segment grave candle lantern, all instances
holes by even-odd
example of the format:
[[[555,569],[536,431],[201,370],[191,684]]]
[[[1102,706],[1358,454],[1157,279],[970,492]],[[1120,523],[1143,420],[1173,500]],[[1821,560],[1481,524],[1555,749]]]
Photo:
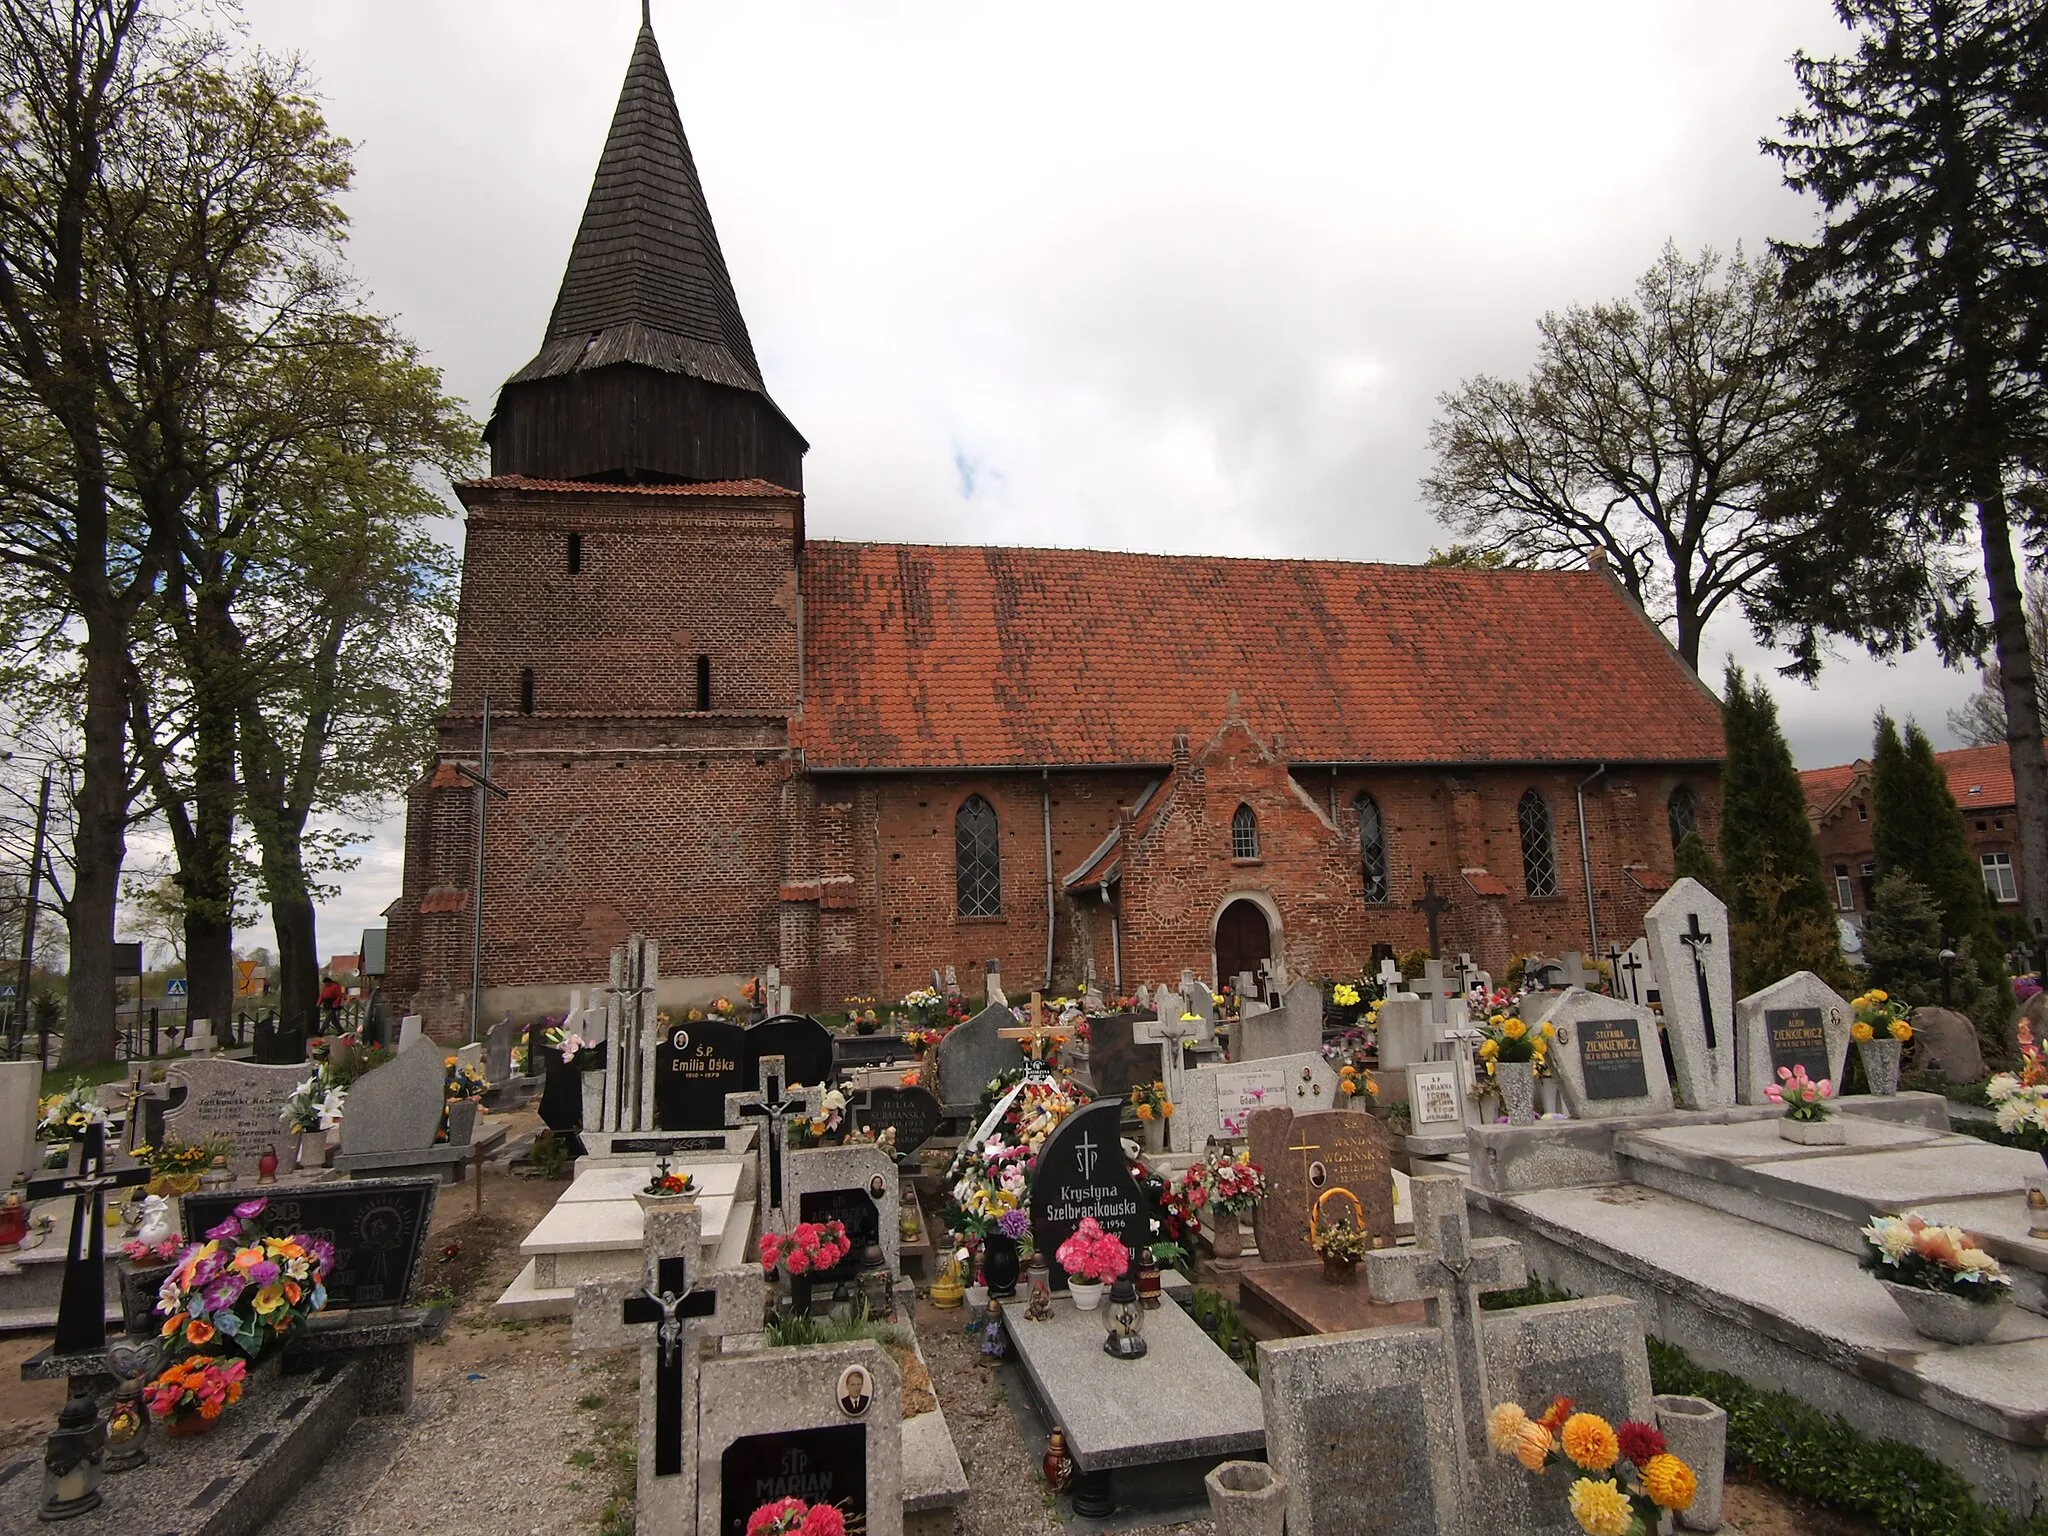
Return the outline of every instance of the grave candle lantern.
[[[1144,1310],[1132,1279],[1126,1274],[1115,1282],[1110,1291],[1110,1330],[1105,1340],[1104,1350],[1114,1358],[1132,1360],[1140,1358],[1148,1351],[1143,1335]]]

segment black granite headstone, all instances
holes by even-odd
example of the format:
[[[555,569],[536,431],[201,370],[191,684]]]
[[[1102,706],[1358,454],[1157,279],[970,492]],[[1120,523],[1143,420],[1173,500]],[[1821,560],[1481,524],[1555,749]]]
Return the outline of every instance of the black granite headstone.
[[[914,1152],[935,1133],[943,1117],[943,1108],[937,1096],[921,1086],[882,1086],[869,1091],[867,1104],[857,1108],[859,1125],[880,1135],[886,1129],[895,1128],[897,1154],[906,1155]]]
[[[833,1037],[834,1066],[840,1073],[862,1067],[886,1065],[909,1058],[911,1054],[899,1034],[841,1034]]]
[[[1053,1131],[1041,1149],[1030,1191],[1030,1215],[1035,1248],[1048,1259],[1055,1288],[1065,1288],[1066,1278],[1057,1261],[1056,1249],[1089,1215],[1132,1248],[1149,1241],[1149,1202],[1130,1171],[1120,1143],[1121,1102],[1102,1099],[1074,1112]]]
[[[799,1222],[826,1222],[837,1220],[844,1226],[851,1245],[847,1256],[833,1269],[815,1273],[818,1280],[836,1280],[858,1272],[863,1248],[881,1243],[879,1208],[866,1188],[805,1191],[799,1195]]]
[[[789,1014],[773,1017],[745,1031],[748,1052],[744,1064],[747,1082],[733,1091],[744,1091],[757,1085],[758,1063],[768,1056],[784,1057],[787,1085],[817,1086],[832,1081],[834,1068],[833,1036],[816,1020],[804,1015]]]
[[[1832,1075],[1821,1009],[1808,1007],[1793,1009],[1766,1009],[1764,1016],[1766,1037],[1773,1080],[1780,1068],[1804,1067],[1807,1076],[1816,1083]]]
[[[370,1179],[305,1186],[274,1186],[189,1195],[181,1201],[185,1239],[195,1241],[230,1215],[239,1203],[261,1197],[268,1202],[255,1221],[261,1230],[274,1236],[301,1233],[328,1241],[335,1249],[334,1265],[327,1280],[329,1310],[410,1304],[416,1291],[439,1180],[427,1179]]]
[[[748,1091],[756,1086],[752,1063],[748,1055],[748,1031],[720,1019],[671,1024],[655,1050],[655,1120],[661,1130],[710,1130],[726,1126],[725,1095]]]
[[[1645,1096],[1649,1093],[1638,1020],[1632,1017],[1585,1020],[1576,1025],[1586,1096],[1593,1100],[1621,1099]]]
[[[1126,1099],[1134,1082],[1155,1080],[1160,1072],[1160,1048],[1155,1041],[1138,1042],[1134,1038],[1134,1025],[1142,1018],[1149,1020],[1154,1016],[1131,1013],[1092,1018],[1088,1021],[1090,1036],[1087,1046],[1087,1079],[1096,1098]]]
[[[559,1051],[543,1046],[537,1060],[544,1078],[538,1113],[544,1124],[559,1135],[580,1130],[583,1110],[582,1085],[583,1073],[577,1065],[563,1064]]]
[[[741,1437],[724,1449],[721,1458],[720,1536],[744,1536],[749,1518],[761,1506],[787,1497],[837,1506],[849,1531],[866,1529],[867,1499],[866,1476],[867,1464],[866,1425],[854,1424]]]

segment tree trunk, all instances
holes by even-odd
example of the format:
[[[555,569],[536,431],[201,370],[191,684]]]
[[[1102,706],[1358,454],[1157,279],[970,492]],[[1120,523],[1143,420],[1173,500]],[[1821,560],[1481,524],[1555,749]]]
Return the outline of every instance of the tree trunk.
[[[297,836],[287,828],[273,827],[267,837],[261,832],[264,880],[278,943],[278,1009],[280,1022],[315,1022],[319,989],[319,962],[314,905],[304,873],[302,851]]]
[[[233,958],[234,867],[232,846],[239,788],[235,771],[237,709],[233,693],[240,687],[239,650],[224,600],[213,590],[202,590],[195,605],[193,687],[194,716],[191,847],[181,849],[181,883],[186,903],[187,967],[190,1017],[228,1018],[234,1005]]]
[[[127,734],[125,624],[117,613],[102,610],[85,613],[86,637],[83,652],[85,701],[81,782],[75,798],[74,878],[68,915],[69,960],[68,1013],[60,1061],[64,1067],[85,1067],[114,1061],[117,1032],[112,950],[129,802],[125,752]]]
[[[2048,937],[2048,753],[2044,753],[2043,730],[2035,668],[2028,637],[2024,600],[2012,550],[2011,529],[2001,486],[1979,499],[1979,518],[1995,643],[2006,713],[2008,749],[2015,790],[2023,905],[2037,950]]]

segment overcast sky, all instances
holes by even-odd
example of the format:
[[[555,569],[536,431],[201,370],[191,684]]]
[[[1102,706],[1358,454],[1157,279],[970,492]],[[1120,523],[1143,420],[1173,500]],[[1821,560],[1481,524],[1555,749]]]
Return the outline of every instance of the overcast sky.
[[[1813,217],[1756,147],[1796,99],[1788,56],[1842,44],[1826,0],[1438,0],[1435,4],[933,3],[653,0],[653,20],[769,390],[809,439],[807,522],[814,536],[1413,561],[1447,540],[1418,497],[1435,398],[1472,373],[1526,374],[1544,310],[1622,296],[1669,236],[1692,249],[1806,234]],[[336,129],[357,143],[351,260],[376,304],[400,317],[482,418],[499,383],[537,350],[639,23],[639,0],[247,0],[253,40],[306,57]],[[1815,689],[1776,685],[1787,729],[1803,767],[1862,756],[1880,702],[1951,743],[1942,715],[1976,686],[1922,654],[1891,668],[1846,654]],[[397,807],[344,894],[321,909],[323,952],[349,949],[400,887]],[[1767,664],[1735,621],[1711,635],[1705,670],[1718,680],[1723,656]]]

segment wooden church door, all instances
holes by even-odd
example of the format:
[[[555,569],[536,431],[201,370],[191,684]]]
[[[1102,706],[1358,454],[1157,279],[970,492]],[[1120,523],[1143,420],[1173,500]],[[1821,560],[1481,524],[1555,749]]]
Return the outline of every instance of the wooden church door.
[[[1241,899],[1227,905],[1218,921],[1215,944],[1218,969],[1217,985],[1229,985],[1241,971],[1257,974],[1260,964],[1272,956],[1270,930],[1266,914],[1255,902]]]

